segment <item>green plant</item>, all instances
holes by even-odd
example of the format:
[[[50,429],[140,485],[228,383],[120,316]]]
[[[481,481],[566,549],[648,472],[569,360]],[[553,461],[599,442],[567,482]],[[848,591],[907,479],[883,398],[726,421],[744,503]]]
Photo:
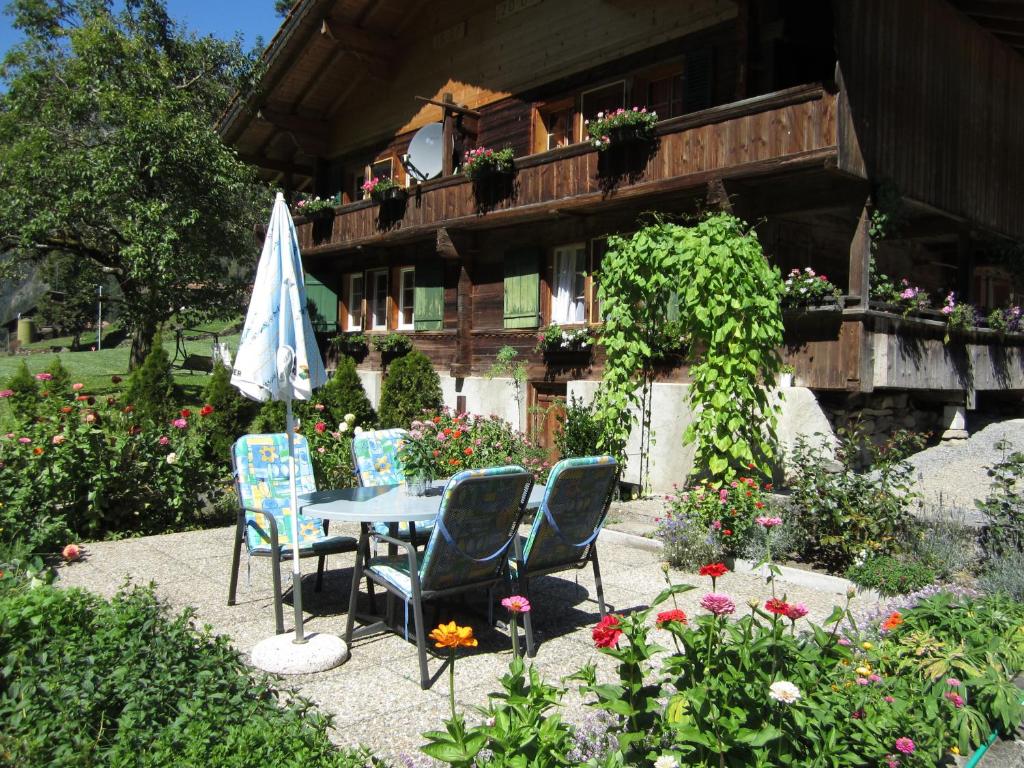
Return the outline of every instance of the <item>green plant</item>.
[[[589,328],[564,329],[556,323],[552,323],[541,332],[537,334],[537,343],[535,347],[536,352],[541,353],[563,351],[582,351],[590,349],[593,343],[593,339]]]
[[[0,396],[7,400],[11,414],[16,421],[25,422],[33,420],[37,412],[39,391],[36,378],[29,372],[26,362],[22,360],[16,371],[7,381],[4,390],[0,391]]]
[[[411,339],[406,335],[394,332],[383,335],[374,336],[373,341],[374,349],[381,353],[384,357],[394,358],[406,355],[413,350],[413,345]]]
[[[512,346],[506,345],[500,348],[491,367],[486,374],[488,379],[501,378],[512,378],[514,390],[514,398],[517,405],[517,410],[521,410],[524,396],[524,387],[528,377],[528,373],[526,361],[518,357],[518,351]]]
[[[374,177],[363,183],[362,188],[363,192],[372,199],[379,201],[387,190],[398,188],[400,185],[393,178],[384,178]]]
[[[475,181],[495,173],[512,173],[514,166],[514,150],[510,146],[496,151],[486,147],[479,147],[465,152],[462,168],[462,173],[468,178]]]
[[[141,416],[160,422],[165,421],[173,411],[176,400],[175,384],[171,372],[171,362],[162,342],[161,336],[157,335],[152,348],[141,366],[132,373],[127,384],[124,395],[125,401],[133,406]]]
[[[212,409],[206,417],[210,437],[207,446],[207,457],[210,461],[221,462],[226,466],[230,465],[232,445],[238,438],[247,433],[250,425],[260,406],[257,402],[244,397],[236,387],[230,383],[231,371],[223,365],[215,364],[211,377],[201,393],[204,406]]]
[[[639,137],[648,138],[653,136],[654,127],[658,120],[657,112],[649,111],[644,107],[628,109],[621,108],[607,113],[599,112],[595,120],[585,120],[584,123],[592,144],[599,150],[603,151],[613,144],[611,134],[618,129],[626,128],[633,129]]]
[[[802,270],[798,268],[791,270],[784,281],[781,299],[782,307],[803,307],[820,305],[830,299],[835,300],[841,296],[841,290],[831,283],[824,274],[817,275],[811,267],[807,267]]]
[[[986,518],[986,523],[979,542],[985,559],[990,561],[1014,553],[1024,552],[1024,488],[1020,483],[1024,470],[1024,453],[1017,451],[1008,452],[1012,446],[1007,442],[1001,441],[995,446],[1004,452],[1003,459],[987,470],[992,483],[985,501],[976,501],[976,505]]]
[[[896,432],[883,446],[878,446],[855,430],[841,430],[841,440],[833,458],[819,440],[810,441],[801,435],[796,441],[792,457],[797,476],[792,484],[791,504],[797,508],[807,532],[803,555],[822,564],[834,573],[842,573],[857,560],[873,555],[893,554],[900,546],[900,535],[912,524],[911,508],[918,496],[913,490],[910,464],[905,461],[906,456],[923,445],[923,437],[904,431]],[[867,455],[867,471],[857,471],[861,458]],[[833,460],[842,465],[839,471],[833,471]]]
[[[1019,333],[1022,328],[1022,309],[1018,304],[1004,308],[997,308],[992,310],[985,320],[990,329],[1003,333]]]
[[[872,589],[885,596],[890,596],[909,593],[935,582],[937,578],[936,572],[928,565],[919,561],[890,556],[868,557],[863,563],[851,565],[846,571],[845,576],[859,586]]]
[[[52,377],[45,384],[44,388],[49,392],[51,397],[58,399],[71,400],[75,395],[75,390],[72,389],[72,384],[71,375],[63,365],[59,356],[55,356],[48,367],[44,370]]]
[[[601,424],[594,418],[594,404],[586,404],[583,399],[573,395],[566,404],[564,410],[556,415],[560,429],[555,434],[556,448],[562,459],[566,458],[592,456],[600,454],[599,445],[601,434]]]
[[[1017,551],[1008,551],[993,559],[987,561],[980,570],[977,580],[978,586],[987,593],[1006,595],[1018,602],[1024,602],[1024,553]]]
[[[741,555],[756,527],[755,518],[767,515],[767,506],[762,497],[762,486],[753,478],[741,477],[720,488],[710,483],[694,486],[669,497],[664,515],[659,521],[658,536],[671,548],[680,550],[683,540],[696,543],[707,539],[713,552],[733,556]],[[699,544],[693,551],[700,552]]]
[[[81,765],[139,766],[143,768],[172,765],[188,768],[241,768],[246,765],[319,766],[326,768],[358,768],[372,762],[366,751],[334,748],[328,736],[330,718],[318,712],[308,701],[274,687],[266,678],[257,678],[226,638],[199,627],[189,611],[173,617],[149,589],[124,587],[110,602],[81,590],[42,586],[26,590],[5,575],[0,581],[0,723],[0,754],[8,765],[53,765],[71,762]]]
[[[330,214],[333,215],[336,204],[334,197],[322,199],[318,196],[312,196],[304,195],[298,199],[294,206],[295,214],[299,216],[313,217]]]
[[[944,305],[941,310],[946,319],[947,326],[944,341],[948,344],[950,340],[950,332],[954,330],[965,331],[970,330],[979,324],[978,313],[974,306],[965,302],[957,302],[955,292],[951,292],[946,296]]]
[[[329,341],[332,347],[344,355],[351,357],[358,357],[365,354],[368,350],[369,346],[369,340],[367,336],[360,332],[348,332],[336,336]]]
[[[338,361],[333,375],[322,388],[315,393],[315,402],[326,406],[321,416],[330,423],[338,424],[350,414],[354,417],[351,424],[365,428],[372,428],[376,421],[376,415],[365,392],[362,382],[358,374],[355,361],[349,357],[340,357]]]
[[[749,471],[750,463],[767,475],[769,459],[775,454],[775,428],[778,406],[768,398],[765,382],[774,383],[781,360],[778,353],[783,329],[779,301],[782,285],[777,269],[769,265],[754,234],[737,218],[718,212],[689,227],[659,222],[643,228],[630,238],[612,237],[603,260],[599,296],[605,323],[601,338],[607,357],[594,411],[602,426],[601,448],[621,458],[634,420],[630,413],[642,411],[641,394],[650,380],[655,342],[666,322],[672,297],[677,291],[681,330],[704,354],[689,368],[693,381],[686,394],[695,419],[686,430],[685,442],[696,442],[695,471],[720,482]]]
[[[413,351],[390,364],[382,386],[378,416],[380,426],[384,428],[397,427],[406,427],[415,419],[421,418],[426,413],[435,413],[441,409],[442,399],[439,376],[433,368],[429,359],[421,352]]]

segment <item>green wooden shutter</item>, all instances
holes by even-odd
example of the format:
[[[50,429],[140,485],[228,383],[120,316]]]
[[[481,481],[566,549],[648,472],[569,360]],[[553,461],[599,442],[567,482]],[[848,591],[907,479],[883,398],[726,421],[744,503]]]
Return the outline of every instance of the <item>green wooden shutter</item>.
[[[536,328],[539,324],[539,268],[541,252],[540,248],[530,247],[507,252],[504,261],[505,270],[504,283],[504,328]]]
[[[338,298],[337,293],[314,276],[306,272],[304,279],[307,301],[307,306],[310,316],[311,323],[315,331],[322,332],[335,332],[338,328]]]
[[[418,331],[443,330],[444,302],[443,264],[437,260],[416,264],[414,294],[414,328]]]

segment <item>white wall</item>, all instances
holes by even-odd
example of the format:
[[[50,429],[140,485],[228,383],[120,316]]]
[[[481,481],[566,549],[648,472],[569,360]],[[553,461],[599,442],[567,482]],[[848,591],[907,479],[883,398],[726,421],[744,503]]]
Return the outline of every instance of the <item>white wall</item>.
[[[466,396],[466,409],[471,413],[484,416],[495,415],[512,424],[518,429],[523,430],[526,425],[526,384],[521,387],[521,402],[517,403],[514,382],[512,378],[497,378],[475,377],[457,378],[441,373],[440,380],[444,404],[454,410],[457,406],[457,397]]]

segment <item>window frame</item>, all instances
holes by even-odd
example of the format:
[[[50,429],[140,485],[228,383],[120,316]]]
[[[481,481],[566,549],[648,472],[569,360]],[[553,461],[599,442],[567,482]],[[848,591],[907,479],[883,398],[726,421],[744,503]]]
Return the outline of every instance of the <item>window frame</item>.
[[[365,316],[369,320],[363,324],[370,331],[389,331],[389,269],[383,268],[366,270],[367,279],[364,283],[364,292],[367,282],[372,286],[372,294],[366,297],[366,311]],[[383,303],[383,325],[378,325],[376,320],[378,292],[377,287],[377,281],[382,275],[384,280]]]
[[[584,141],[586,138],[584,128],[585,121],[597,116],[595,112],[594,116],[587,115],[586,110],[585,102],[587,95],[611,88],[613,86],[620,86],[621,90],[621,107],[625,109],[627,94],[627,81],[624,79],[614,80],[595,87],[580,91],[579,96],[578,121],[578,141]]]
[[[415,331],[415,266],[404,266],[397,270],[398,276],[396,289],[397,293],[397,313],[395,326],[397,330]],[[410,304],[406,306],[406,287],[405,283],[406,275],[412,275],[413,284],[408,288]],[[410,311],[410,319],[408,323],[404,323],[404,312],[407,307]]]
[[[590,315],[590,299],[588,292],[589,247],[587,241],[576,241],[552,247],[549,265],[551,278],[548,289],[549,294],[548,309],[548,324],[557,324],[561,326],[584,326],[588,324]],[[576,260],[572,275],[573,286],[571,292],[569,307],[582,300],[582,319],[563,320],[555,318],[556,288],[558,284],[560,254],[572,255]],[[577,294],[576,285],[581,273],[583,277],[582,292]]]
[[[366,313],[365,299],[366,273],[362,272],[346,273],[343,278],[344,306],[344,323],[346,331],[362,331],[365,323]],[[359,320],[357,324],[353,323],[353,317],[352,284],[357,277],[361,280],[361,287],[359,295]]]

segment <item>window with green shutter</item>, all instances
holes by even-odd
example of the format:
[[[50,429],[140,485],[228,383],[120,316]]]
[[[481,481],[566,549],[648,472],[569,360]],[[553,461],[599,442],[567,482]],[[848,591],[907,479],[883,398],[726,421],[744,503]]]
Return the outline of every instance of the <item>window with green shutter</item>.
[[[311,274],[305,273],[304,279],[308,309],[312,326],[317,332],[336,332],[338,328],[338,296],[334,290]]]
[[[530,247],[507,252],[504,261],[505,270],[504,281],[504,328],[536,328],[539,324],[539,288],[540,282],[539,267],[542,253],[540,248]]]
[[[439,260],[417,263],[415,275],[414,302],[414,327],[416,331],[443,330],[444,303],[443,264]]]

